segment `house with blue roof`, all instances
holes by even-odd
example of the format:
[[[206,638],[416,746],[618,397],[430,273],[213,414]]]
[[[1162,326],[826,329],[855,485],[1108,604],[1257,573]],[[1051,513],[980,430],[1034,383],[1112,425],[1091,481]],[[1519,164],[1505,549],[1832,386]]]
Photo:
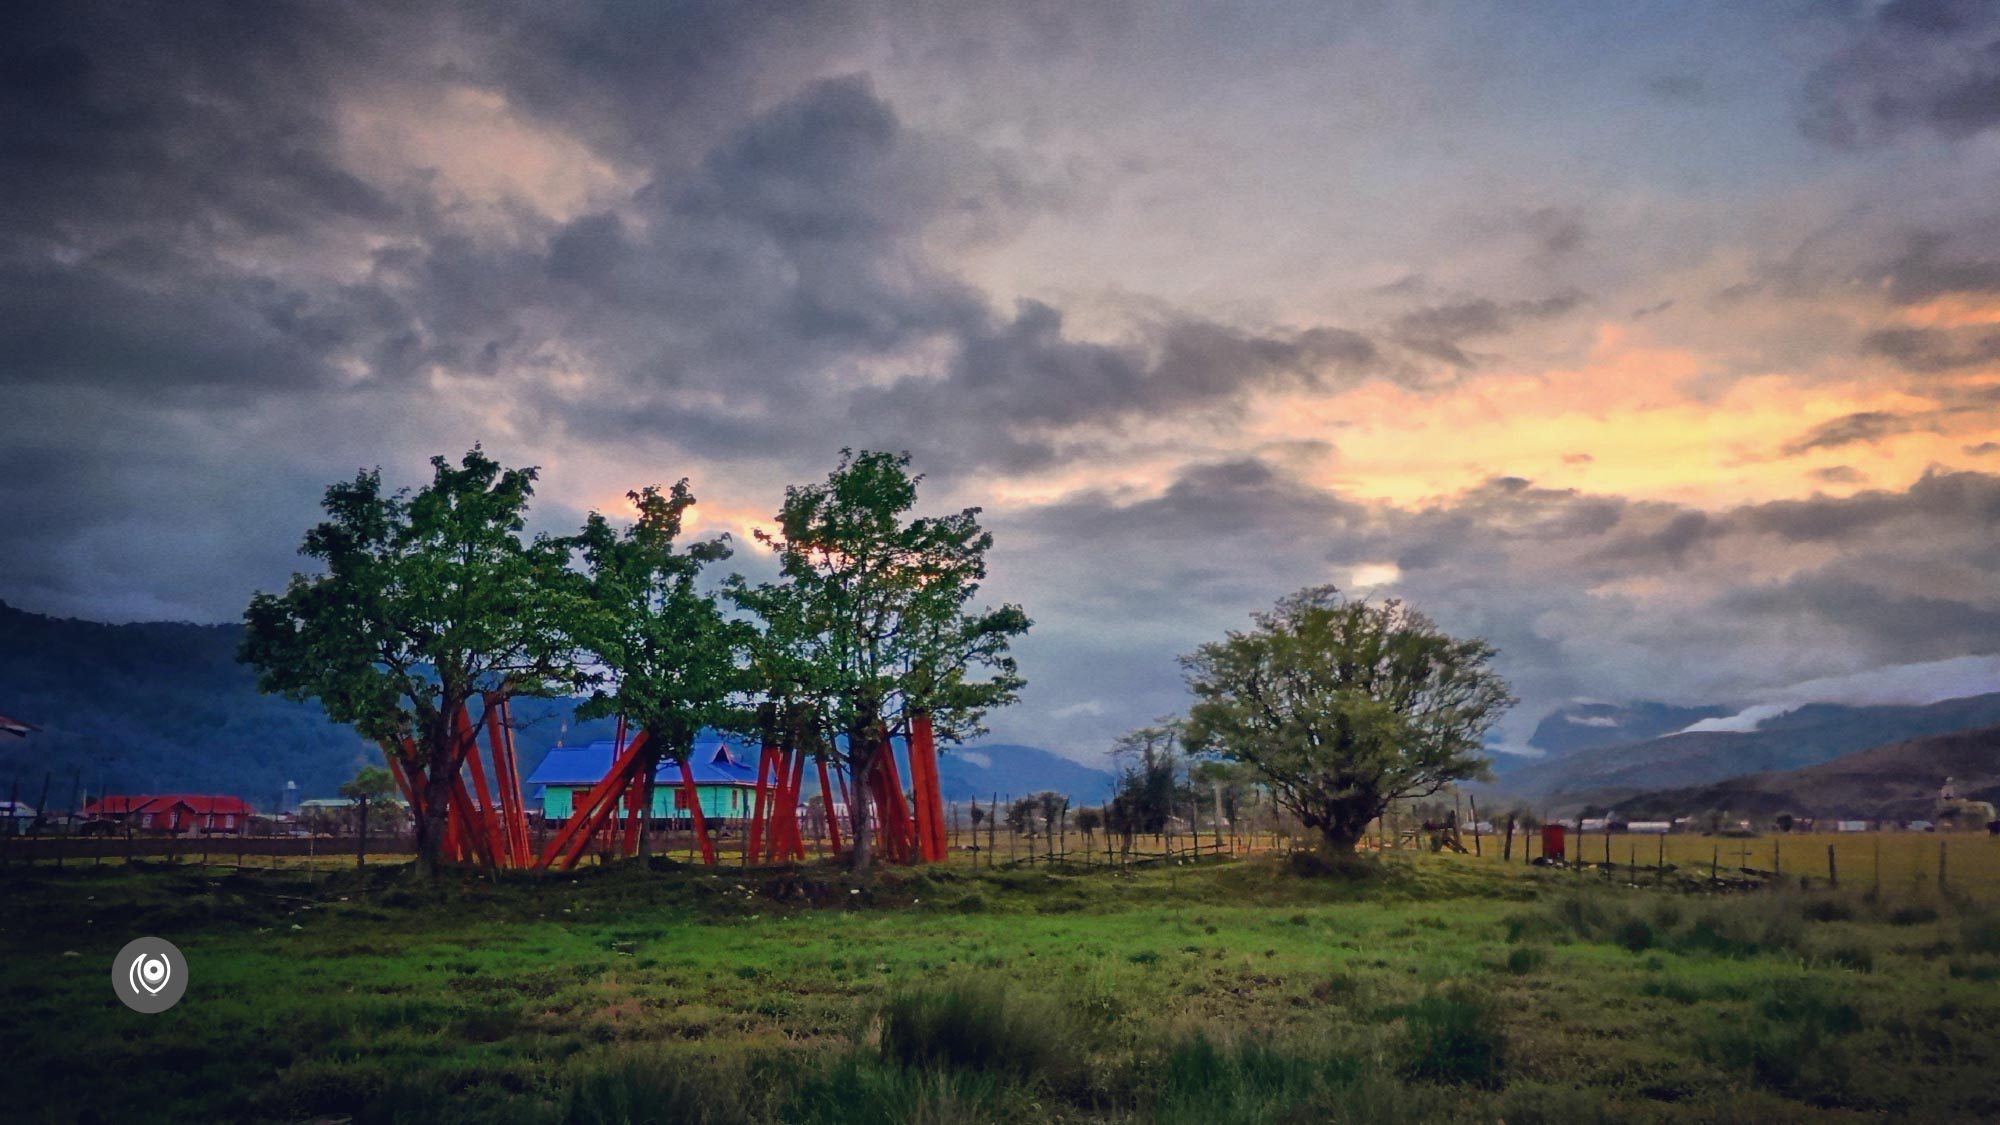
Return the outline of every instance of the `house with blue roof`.
[[[757,775],[754,750],[705,731],[690,762],[702,814],[709,820],[745,820],[753,814]],[[576,804],[609,772],[615,757],[614,741],[606,739],[578,747],[554,747],[525,781],[529,801],[539,800],[545,819],[554,823],[568,820]],[[650,820],[681,820],[690,816],[678,762],[663,761],[656,771]]]

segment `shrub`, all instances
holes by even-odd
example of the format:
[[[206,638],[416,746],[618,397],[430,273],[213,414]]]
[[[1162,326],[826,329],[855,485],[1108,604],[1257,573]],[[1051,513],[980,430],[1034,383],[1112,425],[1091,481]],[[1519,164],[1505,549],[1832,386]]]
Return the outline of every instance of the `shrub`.
[[[751,1081],[750,1068],[739,1059],[710,1060],[669,1055],[658,1050],[633,1051],[593,1057],[572,1067],[560,1119],[570,1122],[624,1123],[653,1120],[698,1123],[742,1120],[751,1115],[743,1096],[761,1084]]]
[[[1862,941],[1847,941],[1823,948],[1815,959],[1821,962],[1865,973],[1872,972],[1875,966],[1875,949]]]
[[[1617,926],[1614,936],[1618,944],[1634,953],[1643,952],[1654,944],[1654,932],[1652,926],[1644,920],[1635,917],[1626,919]]]
[[[1939,916],[1936,908],[1927,904],[1908,904],[1897,908],[1889,914],[1887,920],[1892,926],[1911,926],[1936,922]]]
[[[1520,946],[1510,951],[1506,961],[1507,971],[1515,975],[1524,975],[1538,969],[1546,960],[1546,951],[1539,946]]]
[[[1088,1051],[1077,1014],[1047,998],[1011,992],[998,984],[968,981],[896,995],[878,1013],[881,1058],[909,1067],[952,1068],[1032,1078],[1052,1075],[1071,1069]]]
[[[851,1122],[922,1122],[928,1125],[970,1125],[1021,1116],[1019,1110],[1009,1113],[1010,1090],[994,1075],[963,1071],[903,1068],[852,1055],[822,1074],[802,1084],[777,1120],[812,1125],[844,1125]],[[670,1116],[632,1119],[674,1121]]]
[[[1959,919],[1960,946],[1967,952],[1991,954],[2000,952],[2000,914],[1982,910],[1965,912]]]
[[[1504,1061],[1504,1039],[1494,1007],[1487,998],[1466,986],[1455,986],[1430,994],[1403,1010],[1406,1027],[1404,1071],[1411,1078],[1440,1083],[1498,1086]]]
[[[1820,922],[1850,921],[1856,916],[1853,905],[1844,899],[1834,898],[1817,898],[1808,902],[1804,908],[1804,915],[1808,920]]]

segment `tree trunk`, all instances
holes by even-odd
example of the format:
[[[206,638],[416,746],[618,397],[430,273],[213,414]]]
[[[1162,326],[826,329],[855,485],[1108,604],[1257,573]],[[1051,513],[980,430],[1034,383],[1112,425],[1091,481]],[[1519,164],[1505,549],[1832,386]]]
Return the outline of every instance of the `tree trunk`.
[[[1319,851],[1324,858],[1337,859],[1353,855],[1365,829],[1365,821],[1358,824],[1342,820],[1330,820],[1320,825]]]
[[[858,723],[848,731],[848,750],[853,779],[849,812],[852,841],[850,869],[858,873],[866,872],[870,867],[872,856],[872,836],[869,823],[870,783],[876,755],[882,750],[874,732],[875,723]]]
[[[447,698],[437,715],[421,728],[418,759],[425,767],[421,776],[412,779],[413,785],[423,796],[423,815],[415,819],[416,855],[415,872],[419,880],[432,881],[441,874],[441,860],[456,762],[452,736],[454,727],[449,716],[455,712],[455,704]]]
[[[650,816],[655,798],[657,763],[643,776],[641,806],[639,813],[638,848],[638,857],[642,860],[650,858]]]

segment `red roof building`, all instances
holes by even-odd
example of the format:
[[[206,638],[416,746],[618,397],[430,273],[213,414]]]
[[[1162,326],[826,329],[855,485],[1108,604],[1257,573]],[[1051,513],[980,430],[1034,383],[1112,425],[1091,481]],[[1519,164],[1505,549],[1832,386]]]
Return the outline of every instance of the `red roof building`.
[[[175,834],[195,832],[210,833],[241,832],[247,830],[252,809],[239,797],[209,795],[111,795],[90,802],[85,806],[84,815],[91,818],[127,822],[142,830]]]

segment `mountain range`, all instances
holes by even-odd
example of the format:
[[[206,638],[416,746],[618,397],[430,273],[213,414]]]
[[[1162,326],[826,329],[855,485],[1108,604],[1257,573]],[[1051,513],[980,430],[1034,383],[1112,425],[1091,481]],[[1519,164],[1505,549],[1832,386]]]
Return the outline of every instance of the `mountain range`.
[[[65,808],[76,792],[187,792],[233,794],[270,808],[287,792],[296,797],[330,796],[363,765],[380,762],[380,753],[351,729],[331,721],[316,702],[299,703],[257,692],[255,671],[235,661],[241,626],[170,623],[106,624],[30,613],[0,602],[0,713],[42,728],[26,739],[0,738],[0,800],[13,795],[35,806],[46,783],[50,807]],[[965,800],[1054,789],[1081,803],[1097,803],[1109,795],[1112,775],[1040,748],[1010,744],[941,748],[940,787],[946,799]],[[512,707],[524,777],[558,741],[574,744],[613,736],[613,721],[575,722],[573,700],[518,699]]]
[[[1933,818],[1941,785],[1950,778],[1957,798],[2000,803],[2000,726],[1905,740],[1849,754],[1825,763],[1790,771],[1757,773],[1702,786],[1656,791],[1622,801],[1616,811],[1629,819],[1655,819],[1715,810],[1764,819],[1786,812],[1798,816],[1904,820]]]
[[[1848,705],[1816,702],[1767,719],[1748,731],[1685,731],[1618,744],[1584,746],[1535,758],[1514,757],[1497,763],[1491,790],[1562,812],[1586,805],[1618,805],[1643,792],[1705,785],[1751,774],[1796,770],[1828,763],[1859,751],[1925,736],[2000,725],[2000,692],[1921,705]]]

